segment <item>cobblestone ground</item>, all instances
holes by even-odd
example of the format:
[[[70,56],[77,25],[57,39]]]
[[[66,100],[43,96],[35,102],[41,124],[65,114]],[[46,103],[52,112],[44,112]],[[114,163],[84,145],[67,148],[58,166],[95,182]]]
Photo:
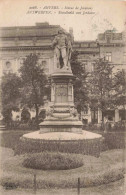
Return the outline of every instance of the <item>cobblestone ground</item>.
[[[122,179],[120,180],[106,185],[102,185],[97,187],[88,188],[84,188],[80,189],[80,195],[126,195],[126,189],[124,189],[124,180]],[[36,195],[78,195],[77,190],[77,189],[49,189],[45,190],[37,190]],[[0,195],[34,195],[35,193],[31,190],[18,189],[14,190],[6,190],[1,187],[0,190]]]

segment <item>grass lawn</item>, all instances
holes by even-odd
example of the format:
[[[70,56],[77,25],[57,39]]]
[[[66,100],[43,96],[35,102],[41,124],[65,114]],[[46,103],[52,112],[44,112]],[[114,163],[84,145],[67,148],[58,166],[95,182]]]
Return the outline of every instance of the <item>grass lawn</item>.
[[[1,163],[1,173],[0,181],[3,186],[6,182],[15,184],[19,187],[24,188],[33,188],[33,175],[36,174],[37,176],[37,188],[44,188],[48,189],[57,187],[58,188],[77,188],[77,180],[79,176],[81,180],[81,187],[86,187],[104,184],[110,183],[111,181],[115,181],[124,177],[124,149],[115,149],[102,152],[99,158],[83,155],[83,166],[75,169],[67,170],[48,171],[36,170],[28,168],[23,167],[22,163],[27,156],[26,155],[14,156],[13,148],[19,143],[19,139],[23,134],[29,131],[10,131],[6,131],[0,135],[1,139],[1,143],[2,149],[0,155],[2,160]],[[117,133],[116,137],[119,135]],[[114,139],[113,142],[114,144]]]
[[[48,171],[36,170],[28,168],[23,167],[22,163],[24,159],[25,159],[27,155],[13,156],[13,152],[11,149],[3,148],[2,151],[1,156],[3,160],[2,159],[1,176],[1,184],[5,186],[5,183],[10,182],[18,186],[18,187],[27,188],[33,188],[33,175],[36,174],[37,176],[37,187],[38,189],[45,188],[76,188],[77,184],[77,180],[79,176],[80,177],[81,183],[81,187],[86,187],[104,184],[111,183],[109,182],[115,181],[124,177],[124,162],[123,158],[124,154],[122,149],[103,152],[99,158],[83,155],[83,161],[84,165],[82,167],[74,169],[68,170],[58,170]]]
[[[13,130],[8,131],[10,130],[6,131],[0,132],[0,146],[5,147],[11,148],[13,149],[19,142],[20,137],[24,134],[29,132],[30,131],[17,130],[19,131]]]

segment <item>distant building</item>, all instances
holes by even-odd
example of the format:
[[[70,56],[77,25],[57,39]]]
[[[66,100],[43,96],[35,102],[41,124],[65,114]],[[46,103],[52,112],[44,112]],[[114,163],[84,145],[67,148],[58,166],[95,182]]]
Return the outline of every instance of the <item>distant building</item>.
[[[53,41],[54,37],[57,33],[59,28],[61,28],[60,26],[56,25],[50,25],[47,23],[36,23],[36,26],[31,26],[11,27],[6,27],[0,28],[0,58],[1,74],[4,72],[17,72],[20,67],[22,63],[24,58],[29,54],[33,52],[41,53],[40,54],[40,61],[42,65],[45,69],[46,73],[49,74],[52,72],[53,68],[53,51],[51,47],[52,39]]]
[[[101,34],[98,35],[98,40],[100,51],[100,57],[105,57],[113,66],[114,64],[114,71],[116,71],[122,69],[126,69],[126,53],[125,40],[126,42],[125,32],[119,33],[113,33],[112,31],[108,30],[109,31],[105,31],[105,33]]]
[[[94,70],[94,60],[98,58],[98,57],[103,58],[104,58],[108,61],[110,65],[114,66],[113,70],[113,74],[119,70],[123,70],[122,69],[126,71],[126,36],[125,32],[120,33],[116,33],[112,31],[108,30],[101,34],[98,34],[98,37],[96,41],[74,42],[74,47],[79,53],[79,59],[84,66],[85,66],[86,71],[90,72]],[[84,120],[88,122],[101,123],[102,119],[102,114],[101,110],[91,110],[86,108],[84,112],[82,113],[82,117]],[[120,107],[121,108],[119,108],[115,110],[108,110],[107,112],[107,116],[106,116],[108,121],[113,123],[121,120],[125,120],[125,110]]]
[[[0,79],[3,73],[13,72],[17,72],[22,64],[24,58],[29,54],[35,52],[40,54],[40,60],[39,58],[41,64],[45,69],[46,74],[52,74],[54,67],[54,54],[53,50],[51,46],[53,40],[58,31],[58,30],[62,28],[58,25],[50,25],[47,22],[43,23],[38,23],[34,26],[28,26],[8,27],[4,27],[0,28]],[[116,33],[112,31],[108,30],[103,33],[98,35],[97,40],[91,41],[74,41],[73,50],[77,50],[79,53],[78,60],[80,60],[82,65],[85,67],[86,71],[90,72],[94,70],[94,60],[100,57],[104,57],[108,60],[110,64],[114,65],[114,72],[120,69],[126,69],[126,57],[125,36],[125,32],[120,33]],[[85,111],[82,113],[82,117],[85,121],[90,122],[101,123],[101,114],[102,114],[100,110],[95,111],[91,111],[89,108],[85,107]],[[123,119],[124,114],[122,109],[118,110],[114,111],[108,111],[108,120],[115,122],[119,121],[119,120]],[[73,32],[70,27],[69,33],[73,36]]]

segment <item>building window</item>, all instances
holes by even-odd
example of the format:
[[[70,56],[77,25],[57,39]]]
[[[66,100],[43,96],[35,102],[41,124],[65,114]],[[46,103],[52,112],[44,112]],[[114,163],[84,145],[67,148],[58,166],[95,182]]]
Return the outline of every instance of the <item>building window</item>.
[[[25,58],[20,57],[18,61],[18,71],[23,64],[25,59]]]
[[[108,119],[109,121],[113,121],[113,117],[109,115],[108,114]]]
[[[88,71],[88,66],[86,62],[82,64],[82,65],[87,73]]]
[[[46,61],[42,61],[42,67],[46,67]]]
[[[20,57],[19,62],[20,60],[20,65],[24,65],[23,64],[26,59],[26,57]]]
[[[48,61],[43,60],[42,63],[42,68],[44,68],[45,73],[48,74],[49,72],[49,68],[47,62]]]
[[[8,61],[5,63],[4,72],[4,73],[9,74],[7,73],[12,73],[12,67],[10,61]]]
[[[126,52],[124,52],[123,60],[125,64],[126,62]]]
[[[84,112],[84,114],[88,114],[88,107],[86,106],[84,106],[83,114]]]
[[[92,110],[91,113],[91,119],[92,123],[98,123],[98,110]]]
[[[90,62],[86,62],[82,64],[84,65],[83,66],[86,72],[93,72],[94,70],[94,64]]]
[[[111,37],[112,36],[106,36],[107,43],[110,43]]]
[[[11,64],[8,60],[6,63],[6,69],[10,69],[11,68]]]
[[[112,53],[111,52],[107,52],[106,55],[106,60],[109,62],[113,61],[112,60]]]
[[[126,120],[126,111],[124,110],[119,110],[119,114],[121,121],[124,120]]]

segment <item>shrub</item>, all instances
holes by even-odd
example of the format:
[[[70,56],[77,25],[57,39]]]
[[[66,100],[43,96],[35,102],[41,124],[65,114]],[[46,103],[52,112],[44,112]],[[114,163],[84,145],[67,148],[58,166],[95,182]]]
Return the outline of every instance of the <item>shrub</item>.
[[[125,131],[125,121],[118,121],[120,122],[116,122],[112,128],[112,131]]]
[[[25,166],[27,168],[39,169],[46,170],[64,170],[77,168],[83,165],[83,159],[80,155],[76,156],[75,154],[59,153],[55,153],[43,152],[44,153],[40,153],[32,154],[23,161],[23,166]]]
[[[17,128],[17,129],[24,130],[37,130],[38,129],[38,125],[36,120],[33,118],[34,119],[29,119],[29,121],[27,122],[20,121],[20,123],[18,127]]]
[[[101,125],[89,123],[88,124],[84,124],[82,129],[84,130],[95,131],[100,131],[101,129]]]
[[[14,189],[18,187],[18,183],[16,182],[11,182],[9,178],[7,178],[5,182],[4,179],[1,183],[2,186],[6,189]]]
[[[104,140],[104,145],[106,145],[108,149],[119,149],[123,148],[121,149],[125,148],[125,133],[121,132],[108,132],[103,135],[105,139]]]
[[[98,124],[94,124],[90,123],[86,124],[83,125],[83,130],[96,131],[100,131],[102,133],[105,129],[105,125],[106,127],[106,128],[109,132],[112,131],[110,132],[115,131],[119,131],[117,132],[121,131],[125,131],[125,124],[126,122],[124,121],[121,121],[114,123],[114,127],[111,123],[112,122],[108,122],[105,124],[106,123]]]
[[[55,141],[51,140],[35,140],[30,139],[30,140],[26,138],[21,138],[20,142],[16,146],[14,150],[15,150],[15,154],[33,153],[40,152],[48,151],[53,152],[73,153],[77,154],[92,155],[98,157],[99,157],[102,147],[102,138],[98,139],[88,140],[75,140],[63,141],[59,140]]]
[[[6,129],[9,130],[38,130],[38,128],[39,130],[38,125],[35,119],[31,119],[27,122],[19,121],[11,121],[11,123],[9,123],[8,127],[5,123],[6,126]]]
[[[29,129],[31,130],[35,130],[39,129],[38,124],[38,123],[35,118],[33,118],[28,121]],[[39,122],[40,124],[40,121]]]
[[[18,129],[27,130],[31,129],[30,128],[29,124],[27,123],[22,123],[20,124]]]

